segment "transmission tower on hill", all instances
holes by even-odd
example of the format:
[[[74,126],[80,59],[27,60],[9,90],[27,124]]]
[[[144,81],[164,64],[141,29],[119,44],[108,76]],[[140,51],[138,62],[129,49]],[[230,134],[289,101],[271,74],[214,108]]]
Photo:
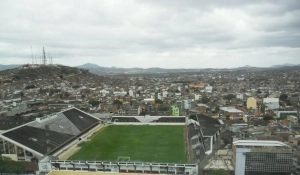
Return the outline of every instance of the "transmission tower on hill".
[[[43,48],[43,60],[42,60],[44,65],[48,64],[47,63],[46,55],[44,47]]]

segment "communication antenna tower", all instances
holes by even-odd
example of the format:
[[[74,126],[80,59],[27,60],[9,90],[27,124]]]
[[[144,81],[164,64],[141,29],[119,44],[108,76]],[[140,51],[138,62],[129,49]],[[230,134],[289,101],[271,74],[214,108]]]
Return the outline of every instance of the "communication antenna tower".
[[[34,64],[34,60],[32,52],[32,45],[31,48],[31,52],[32,64]]]
[[[50,53],[48,53],[48,57],[49,61],[48,59],[49,63],[50,64],[51,64],[51,60]]]
[[[47,63],[46,55],[44,47],[43,48],[43,60],[42,60],[44,65],[48,64]]]

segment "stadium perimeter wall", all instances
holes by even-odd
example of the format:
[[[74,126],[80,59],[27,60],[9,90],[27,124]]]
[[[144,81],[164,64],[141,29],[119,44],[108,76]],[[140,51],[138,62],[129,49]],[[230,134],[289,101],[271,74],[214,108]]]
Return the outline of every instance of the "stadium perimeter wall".
[[[198,164],[182,164],[150,163],[128,162],[112,162],[90,161],[50,161],[51,167],[53,167],[46,172],[48,172],[53,170],[58,171],[62,171],[85,172],[95,172],[118,173],[133,173],[154,174],[181,174],[198,175]]]

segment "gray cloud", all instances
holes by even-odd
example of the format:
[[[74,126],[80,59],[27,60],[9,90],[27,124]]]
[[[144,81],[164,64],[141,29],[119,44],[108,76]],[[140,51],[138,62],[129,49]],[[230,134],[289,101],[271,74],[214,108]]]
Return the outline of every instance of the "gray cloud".
[[[88,62],[92,62],[102,66],[135,67],[196,68],[209,67],[234,67],[246,65],[259,66],[267,66],[285,63],[300,63],[300,23],[297,18],[300,14],[300,4],[299,0],[282,1],[278,0],[260,1],[242,1],[230,0],[226,1],[206,0],[179,1],[175,0],[160,1],[156,0],[150,1],[146,0],[142,1],[98,1],[94,0],[82,1],[78,0],[72,1],[25,1],[4,0],[0,2],[0,64],[31,63],[30,47],[33,46],[33,52],[38,58],[41,54],[42,46],[46,46],[46,51],[51,53],[55,63],[66,64],[72,66],[78,65]]]

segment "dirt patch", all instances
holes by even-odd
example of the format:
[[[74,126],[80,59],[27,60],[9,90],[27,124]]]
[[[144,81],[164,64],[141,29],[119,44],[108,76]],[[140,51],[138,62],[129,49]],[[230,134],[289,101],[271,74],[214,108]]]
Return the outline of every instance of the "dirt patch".
[[[70,158],[70,157],[81,149],[81,147],[76,146],[76,147],[68,149],[65,153],[62,153],[59,157],[60,160],[66,160]]]

